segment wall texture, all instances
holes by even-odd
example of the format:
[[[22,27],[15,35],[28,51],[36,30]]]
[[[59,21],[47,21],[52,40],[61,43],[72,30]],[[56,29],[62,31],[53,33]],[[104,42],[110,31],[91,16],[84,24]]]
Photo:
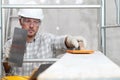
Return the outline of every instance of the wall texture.
[[[106,29],[106,36],[107,40],[106,41],[106,52],[108,57],[120,66],[120,46],[119,48],[120,42],[120,27],[116,28],[110,28]],[[106,0],[106,25],[117,25],[117,24],[116,17],[117,19],[116,13],[116,9],[115,0]]]

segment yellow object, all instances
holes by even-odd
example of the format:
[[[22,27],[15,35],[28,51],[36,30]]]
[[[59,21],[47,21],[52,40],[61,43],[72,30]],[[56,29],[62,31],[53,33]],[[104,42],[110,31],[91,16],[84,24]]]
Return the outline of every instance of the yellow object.
[[[94,50],[68,50],[65,52],[76,54],[90,54],[94,52]]]
[[[4,77],[0,80],[29,80],[29,76],[5,76],[7,77]]]

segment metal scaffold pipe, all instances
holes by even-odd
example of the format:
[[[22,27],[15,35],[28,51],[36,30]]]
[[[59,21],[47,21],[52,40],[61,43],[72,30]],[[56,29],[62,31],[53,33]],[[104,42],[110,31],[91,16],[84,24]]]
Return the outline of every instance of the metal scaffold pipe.
[[[105,27],[106,23],[106,16],[105,18],[106,14],[106,0],[101,0],[102,8],[101,6],[101,45],[102,51],[106,56],[106,28],[102,28],[103,27]]]
[[[1,21],[2,17],[2,9],[1,4],[2,6],[2,1],[0,0],[0,78],[2,75],[2,19]]]
[[[120,0],[115,0],[116,10],[116,22],[119,26],[120,24]]]
[[[24,5],[22,4],[13,4],[7,5],[3,4],[2,7],[3,8],[41,8],[48,9],[55,8],[60,9],[58,8],[62,9],[60,8],[69,9],[75,9],[79,8],[77,9],[83,8],[87,8],[87,9],[91,8],[95,9],[93,8],[101,8],[101,5],[37,5],[31,4],[22,6]]]

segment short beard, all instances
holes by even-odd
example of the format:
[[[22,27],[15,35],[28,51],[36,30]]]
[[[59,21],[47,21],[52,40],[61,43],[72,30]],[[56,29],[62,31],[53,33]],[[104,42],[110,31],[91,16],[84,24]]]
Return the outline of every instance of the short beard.
[[[27,37],[32,38],[36,36],[36,34],[32,35],[28,35]]]

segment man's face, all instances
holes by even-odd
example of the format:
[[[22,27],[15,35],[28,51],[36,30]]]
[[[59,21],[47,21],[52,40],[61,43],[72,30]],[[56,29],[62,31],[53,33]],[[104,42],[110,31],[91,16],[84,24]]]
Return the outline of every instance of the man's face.
[[[20,23],[22,27],[22,28],[28,31],[28,37],[34,37],[36,34],[39,28],[40,23],[41,23],[39,19],[36,19],[23,17],[21,18],[20,19]]]

